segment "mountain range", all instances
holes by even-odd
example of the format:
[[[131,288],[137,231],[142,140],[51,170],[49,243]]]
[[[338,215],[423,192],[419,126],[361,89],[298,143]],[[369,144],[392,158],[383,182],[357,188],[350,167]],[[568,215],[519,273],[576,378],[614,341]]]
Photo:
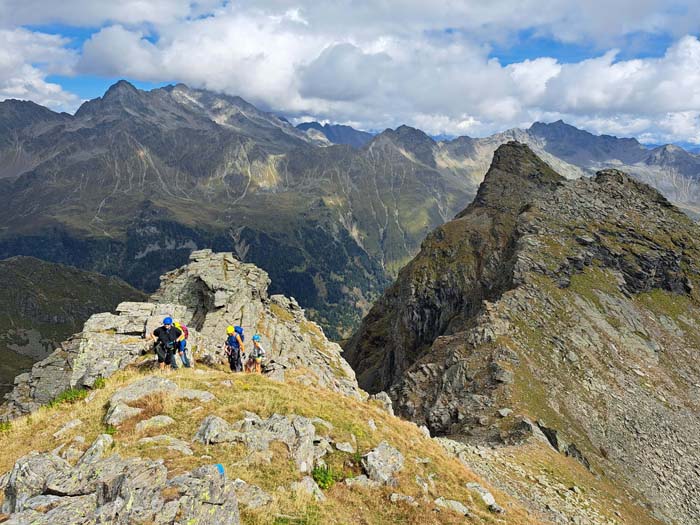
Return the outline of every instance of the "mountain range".
[[[404,126],[369,137],[350,128],[312,125],[303,130],[272,114],[263,112],[240,98],[190,88],[181,84],[144,92],[121,80],[99,98],[84,103],[74,115],[56,113],[30,102],[10,100],[0,103],[0,183],[7,204],[0,210],[0,258],[24,254],[118,277],[147,292],[156,289],[161,273],[184,263],[192,249],[207,247],[232,251],[242,260],[254,262],[270,273],[274,291],[294,296],[334,339],[348,336],[375,299],[419,249],[425,235],[460,212],[472,200],[498,146],[513,139],[529,145],[550,166],[569,178],[584,175],[605,167],[619,167],[654,185],[690,212],[697,210],[699,157],[671,145],[649,150],[635,140],[593,135],[559,122],[506,131],[486,138],[461,137],[438,143],[420,130]]]

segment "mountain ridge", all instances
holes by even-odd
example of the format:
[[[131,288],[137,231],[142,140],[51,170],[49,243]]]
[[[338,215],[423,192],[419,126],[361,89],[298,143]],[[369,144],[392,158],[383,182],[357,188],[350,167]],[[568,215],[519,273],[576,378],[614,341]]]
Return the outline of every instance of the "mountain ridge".
[[[126,83],[117,84],[103,97],[86,102],[75,116],[47,113],[44,121],[34,106],[26,106],[27,117],[10,118],[12,128],[0,133],[0,173],[9,203],[0,213],[0,257],[24,254],[121,277],[139,289],[155,290],[160,274],[185,262],[190,250],[207,247],[235,251],[239,258],[262,265],[272,276],[277,290],[296,297],[335,338],[348,337],[373,300],[417,252],[422,240],[432,229],[456,216],[472,200],[498,146],[510,140],[525,142],[556,171],[571,179],[598,170],[601,146],[591,146],[597,157],[584,152],[573,156],[582,162],[580,167],[548,153],[546,140],[525,130],[513,130],[482,139],[461,138],[448,142],[436,142],[419,130],[405,126],[383,132],[358,149],[311,137],[275,115],[258,110],[242,99],[176,85],[143,92]],[[696,209],[698,189],[690,156],[673,165],[677,152],[669,151],[660,167],[655,160],[633,166],[642,180],[653,182],[670,197],[682,200],[690,214]],[[11,104],[1,102],[0,116]],[[620,168],[619,161],[612,159],[609,164]]]
[[[698,414],[697,387],[700,304],[699,227],[653,188],[617,170],[601,170],[592,178],[564,180],[525,145],[512,143],[501,146],[472,206],[427,236],[419,252],[371,310],[345,348],[361,386],[371,392],[388,390],[397,413],[431,429],[432,433],[454,437],[468,443],[501,446],[542,431],[552,447],[593,472],[642,493],[658,518],[667,523],[692,523],[700,517],[694,468]],[[670,479],[679,490],[663,491]],[[675,449],[690,457],[678,460]]]

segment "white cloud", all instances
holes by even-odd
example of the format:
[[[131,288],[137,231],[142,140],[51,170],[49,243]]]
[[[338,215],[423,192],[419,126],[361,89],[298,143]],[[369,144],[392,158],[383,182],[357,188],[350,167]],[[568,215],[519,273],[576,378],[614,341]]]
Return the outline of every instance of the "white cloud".
[[[74,52],[65,49],[66,40],[58,36],[32,32],[22,29],[0,31],[0,101],[7,98],[28,99],[57,110],[71,111],[75,109],[79,101],[74,95],[63,90],[60,85],[46,81],[46,74],[51,73],[65,73],[70,71],[77,57]]]
[[[286,113],[292,118],[309,117],[338,122],[354,122],[366,130],[408,123],[434,133],[485,135],[508,127],[528,125],[535,119],[561,118],[594,131],[683,140],[698,136],[695,128],[700,110],[700,40],[680,33],[700,27],[700,4],[654,0],[592,0],[575,4],[567,0],[473,1],[430,3],[419,0],[384,2],[340,0],[329,2],[271,0],[205,1],[173,0],[106,2],[68,0],[58,3],[35,0],[6,0],[0,4],[0,25],[57,22],[75,25],[102,25],[83,46],[75,72],[150,81],[180,81],[199,87],[240,95],[263,107]],[[599,47],[596,58],[565,64],[547,56],[538,57],[505,66],[489,56],[492,43],[513,42],[520,31]],[[25,51],[13,68],[15,83],[26,86],[26,96],[46,101],[52,87],[45,82],[46,75],[59,69],[71,70],[77,58],[57,36],[53,42],[43,45],[48,60]],[[626,35],[676,33],[676,41],[662,57],[620,61],[613,44],[622,44]]]
[[[115,22],[133,24],[148,22],[159,23],[168,23],[202,11],[207,12],[220,1],[193,2],[186,0],[55,0],[3,0],[0,4],[0,25],[30,25],[58,23],[74,26],[88,26],[95,27],[107,22]]]

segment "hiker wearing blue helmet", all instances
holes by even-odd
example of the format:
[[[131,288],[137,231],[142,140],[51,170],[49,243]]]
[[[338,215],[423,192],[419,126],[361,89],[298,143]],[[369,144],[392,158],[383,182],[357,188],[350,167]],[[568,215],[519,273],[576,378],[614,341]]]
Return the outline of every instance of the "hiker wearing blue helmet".
[[[175,359],[175,354],[179,346],[179,342],[184,336],[183,332],[174,325],[172,317],[167,317],[163,319],[163,325],[154,330],[150,337],[155,342],[154,349],[157,355],[160,370],[165,370],[165,365],[168,364],[174,368],[178,368]]]
[[[254,334],[252,338],[253,348],[249,354],[249,358],[246,364],[246,371],[260,373],[262,372],[262,362],[265,358],[265,351],[261,343],[261,338],[260,334]]]

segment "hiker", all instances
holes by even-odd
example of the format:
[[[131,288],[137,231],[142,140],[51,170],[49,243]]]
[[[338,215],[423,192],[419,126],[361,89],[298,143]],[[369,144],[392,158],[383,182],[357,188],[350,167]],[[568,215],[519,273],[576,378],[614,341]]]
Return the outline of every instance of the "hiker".
[[[258,333],[252,336],[253,348],[249,354],[249,358],[246,363],[246,372],[255,372],[261,375],[262,371],[262,362],[265,357],[265,351],[261,344],[261,337]]]
[[[243,371],[243,360],[245,356],[244,342],[244,336],[242,327],[238,326],[227,326],[227,337],[225,345],[227,355],[231,371],[235,372],[239,372]]]
[[[154,348],[157,355],[160,370],[165,370],[165,365],[168,364],[173,368],[177,368],[175,361],[176,345],[179,346],[179,342],[183,336],[183,332],[173,325],[173,321],[171,317],[167,317],[163,319],[163,325],[155,329],[150,336],[155,343]]]
[[[180,357],[181,361],[186,368],[190,368],[192,364],[187,354],[187,342],[189,335],[188,329],[185,325],[180,323],[176,321],[173,325],[182,332],[182,336],[179,342],[178,353]]]

